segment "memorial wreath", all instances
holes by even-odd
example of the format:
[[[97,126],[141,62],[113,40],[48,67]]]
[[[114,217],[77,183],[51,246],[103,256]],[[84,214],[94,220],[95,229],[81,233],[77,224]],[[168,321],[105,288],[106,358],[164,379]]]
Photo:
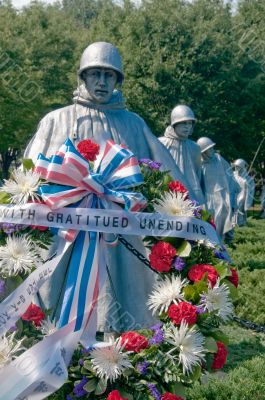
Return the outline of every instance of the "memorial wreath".
[[[237,295],[238,275],[216,234],[211,216],[191,198],[189,192],[181,182],[173,180],[167,171],[162,171],[160,162],[147,159],[137,160],[127,148],[108,141],[103,150],[91,140],[80,141],[77,148],[68,140],[50,160],[40,155],[35,166],[25,159],[22,168],[13,172],[11,178],[5,181],[0,194],[0,220],[1,224],[0,245],[0,336],[0,376],[5,377],[27,356],[38,355],[34,365],[44,374],[35,376],[36,382],[27,382],[14,396],[35,392],[39,399],[47,397],[66,382],[62,389],[68,400],[77,398],[113,400],[149,399],[178,400],[185,398],[185,389],[205,374],[222,368],[226,361],[228,339],[222,331],[222,325],[228,322],[233,314],[233,302]],[[143,307],[148,307],[157,319],[157,324],[142,330],[124,332],[106,342],[89,343],[81,340],[83,331],[93,324],[92,317],[102,284],[100,276],[106,264],[98,249],[105,250],[104,233],[143,235],[150,259],[142,267],[152,269],[158,276],[148,301]],[[72,299],[64,301],[59,321],[56,325],[50,318],[50,310],[42,310],[34,301],[34,296],[42,285],[52,274],[61,258],[73,241],[75,252],[87,255],[83,264],[79,258],[79,268],[82,283],[72,291]],[[54,237],[61,237],[64,247],[44,262],[47,252]],[[71,276],[66,285],[69,291],[77,277]],[[55,382],[49,382],[46,376],[56,376]],[[10,382],[6,387],[7,392],[15,384]]]

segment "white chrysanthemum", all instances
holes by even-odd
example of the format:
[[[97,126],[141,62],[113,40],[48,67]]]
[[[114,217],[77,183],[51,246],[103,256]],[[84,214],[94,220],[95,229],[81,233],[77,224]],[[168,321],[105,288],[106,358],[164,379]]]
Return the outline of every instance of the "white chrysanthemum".
[[[213,249],[217,248],[217,245],[211,242],[207,239],[202,239],[204,240],[198,240],[198,242],[197,243],[202,246],[205,246],[206,248]]]
[[[201,295],[201,304],[207,311],[212,312],[217,312],[217,315],[226,322],[232,317],[234,308],[230,298],[230,292],[228,286],[224,284],[220,285],[220,279],[219,278],[213,288],[209,284],[208,292]]]
[[[185,216],[190,217],[194,216],[194,212],[197,208],[190,199],[185,199],[185,194],[178,192],[174,192],[170,191],[163,194],[161,198],[154,203],[154,207],[155,211],[164,214],[174,216]]]
[[[163,280],[161,280],[156,283],[147,303],[147,304],[154,314],[158,311],[160,314],[167,311],[172,302],[177,303],[184,300],[184,296],[182,292],[183,287],[189,282],[185,279],[181,281],[181,277],[173,276],[171,277],[167,277]]]
[[[30,200],[38,199],[37,192],[40,180],[40,175],[30,170],[26,171],[19,170],[15,170],[12,174],[12,179],[4,180],[4,185],[0,189],[1,192],[6,192],[10,195],[10,199],[12,203],[21,204],[26,204]]]
[[[5,246],[0,246],[0,265],[1,273],[7,276],[17,275],[18,273],[25,272],[31,272],[32,268],[38,266],[41,260],[39,253],[38,248],[27,236],[8,236]]]
[[[15,332],[8,336],[6,335],[2,337],[0,337],[0,370],[14,358],[20,353],[25,350],[27,350],[22,345],[23,339],[18,341],[14,339],[15,333]]]
[[[174,346],[175,347],[166,354],[174,353],[177,350],[178,354],[179,363],[182,364],[184,374],[192,372],[193,367],[201,364],[205,357],[203,343],[204,345],[204,338],[202,334],[197,331],[194,326],[190,328],[186,322],[182,322],[179,328],[172,324],[166,329],[165,334],[165,341]]]
[[[42,321],[41,324],[40,329],[42,333],[44,336],[48,336],[52,334],[57,331],[58,328],[57,328],[56,324],[55,324],[51,321],[49,317],[47,319]]]
[[[112,383],[114,381],[122,375],[123,371],[133,366],[132,365],[128,357],[128,353],[124,352],[123,351],[124,346],[121,345],[121,337],[114,342],[113,339],[108,346],[104,347],[96,348],[91,351],[91,361],[94,369],[98,377],[102,379],[108,380]]]

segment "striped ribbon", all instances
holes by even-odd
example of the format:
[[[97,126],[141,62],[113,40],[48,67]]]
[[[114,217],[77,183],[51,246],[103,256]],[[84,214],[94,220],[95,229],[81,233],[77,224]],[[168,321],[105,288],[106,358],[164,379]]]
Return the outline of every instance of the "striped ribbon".
[[[143,183],[143,179],[138,162],[131,151],[118,145],[111,141],[107,141],[105,147],[97,159],[92,170],[89,163],[75,148],[72,142],[68,138],[56,154],[49,159],[40,154],[36,163],[35,170],[40,176],[53,185],[43,185],[38,189],[43,200],[52,210],[64,207],[76,207],[76,206],[96,208],[110,208],[117,207],[117,203],[124,206],[127,211],[139,211],[147,204],[143,194],[130,191],[129,189]],[[89,322],[84,320],[84,315],[91,315],[96,302],[99,289],[99,269],[105,268],[104,256],[99,257],[99,252],[104,249],[102,235],[95,232],[80,232],[73,230],[58,229],[57,234],[68,241],[75,241],[70,261],[63,303],[59,323],[60,327],[65,326],[76,317],[75,331],[84,327]]]

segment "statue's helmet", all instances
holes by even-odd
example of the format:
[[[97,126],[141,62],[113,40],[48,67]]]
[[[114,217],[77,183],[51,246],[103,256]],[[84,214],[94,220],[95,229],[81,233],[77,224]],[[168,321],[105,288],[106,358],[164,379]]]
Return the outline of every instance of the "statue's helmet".
[[[247,164],[245,160],[241,159],[238,159],[234,161],[233,165],[238,167],[241,168],[246,168],[247,166]]]
[[[173,126],[178,123],[187,121],[191,121],[195,122],[196,120],[195,116],[191,108],[185,105],[178,105],[172,110],[171,115],[171,126]]]
[[[82,75],[84,71],[91,68],[95,68],[99,67],[104,68],[108,68],[113,70],[117,73],[118,77],[118,82],[121,83],[124,78],[123,70],[121,57],[117,48],[111,44],[106,42],[95,42],[88,46],[84,51],[81,57],[80,63],[80,67],[78,72],[79,78],[83,79]]]
[[[216,145],[210,138],[206,137],[202,137],[197,140],[197,144],[198,144],[201,150],[201,154],[202,153],[208,150]]]

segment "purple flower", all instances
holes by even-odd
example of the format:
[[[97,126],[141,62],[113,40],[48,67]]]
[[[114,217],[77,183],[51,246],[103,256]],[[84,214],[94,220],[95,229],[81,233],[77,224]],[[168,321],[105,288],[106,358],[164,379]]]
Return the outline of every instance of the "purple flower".
[[[88,392],[83,388],[84,386],[88,381],[88,379],[84,377],[83,377],[82,381],[80,383],[75,386],[73,391],[76,397],[78,398],[83,396],[87,394]]]
[[[152,169],[159,170],[162,164],[162,163],[154,161],[153,161],[149,163],[149,167]]]
[[[149,328],[154,331],[160,330],[163,324],[160,322],[156,324],[153,326]]]
[[[66,400],[73,400],[73,398],[69,395],[67,395],[66,398]]]
[[[182,271],[184,269],[185,265],[185,264],[184,260],[180,257],[176,256],[178,257],[175,257],[175,259],[173,263],[174,268],[178,271]]]
[[[195,200],[191,200],[192,204],[196,207],[197,207],[194,211],[193,213],[195,217],[200,218],[201,218],[201,212],[203,208],[200,205],[199,207],[199,203]]]
[[[82,359],[79,360],[79,365],[83,366],[84,364],[84,360]]]
[[[145,360],[144,362],[140,363],[139,362],[136,366],[137,370],[141,373],[139,374],[146,375],[149,364],[149,362]]]
[[[16,325],[12,325],[14,326],[10,327],[9,332],[13,332],[12,333],[16,331],[17,331],[17,326]]]
[[[214,252],[215,257],[220,259],[225,260],[227,259],[225,255],[225,254],[220,251],[217,250],[215,251]]]
[[[25,225],[18,224],[6,223],[2,223],[1,225],[1,229],[8,235],[10,235],[19,230],[25,227],[23,226]]]
[[[144,158],[139,160],[139,163],[147,166],[152,169],[159,170],[162,164],[162,163],[155,161],[154,161],[150,159],[149,159]]]
[[[5,281],[1,279],[0,280],[0,296],[4,294],[5,290]]]
[[[197,305],[199,306],[195,306],[197,310],[197,314],[203,314],[207,312],[207,310],[201,305]]]
[[[149,384],[147,385],[149,390],[151,394],[154,398],[156,400],[161,400],[161,396],[158,390],[157,389],[155,384]]]
[[[83,355],[87,355],[91,353],[90,352],[95,348],[91,346],[86,349],[84,348],[83,350],[82,348],[82,353]]]
[[[164,332],[161,330],[157,331],[156,331],[153,336],[149,341],[149,344],[152,345],[157,345],[163,342],[164,340]]]

